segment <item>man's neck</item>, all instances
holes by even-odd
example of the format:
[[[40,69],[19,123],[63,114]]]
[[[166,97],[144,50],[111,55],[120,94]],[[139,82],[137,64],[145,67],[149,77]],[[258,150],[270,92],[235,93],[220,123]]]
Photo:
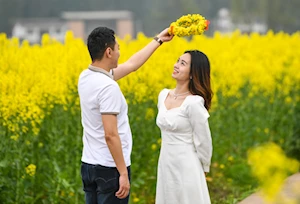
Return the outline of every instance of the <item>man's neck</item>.
[[[110,72],[110,70],[109,66],[105,63],[101,61],[94,61],[94,63],[93,61],[91,65],[105,70],[108,72]]]

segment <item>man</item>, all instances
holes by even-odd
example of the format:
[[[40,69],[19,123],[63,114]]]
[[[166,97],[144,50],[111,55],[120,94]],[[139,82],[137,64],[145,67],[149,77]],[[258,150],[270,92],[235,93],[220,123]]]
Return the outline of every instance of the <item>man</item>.
[[[142,49],[133,55],[129,60],[122,64],[118,65],[118,60],[120,55],[118,42],[116,41],[113,30],[105,27],[98,27],[92,31],[88,37],[87,44],[90,55],[93,63],[85,70],[80,75],[78,83],[78,89],[80,100],[83,130],[83,147],[81,173],[85,195],[86,203],[110,204],[121,203],[127,204],[129,199],[130,183],[130,168],[131,162],[130,158],[132,147],[132,137],[127,113],[128,107],[125,99],[116,81],[136,70],[143,65],[160,45],[164,42],[170,41],[173,37],[169,35],[167,29],[164,30]]]

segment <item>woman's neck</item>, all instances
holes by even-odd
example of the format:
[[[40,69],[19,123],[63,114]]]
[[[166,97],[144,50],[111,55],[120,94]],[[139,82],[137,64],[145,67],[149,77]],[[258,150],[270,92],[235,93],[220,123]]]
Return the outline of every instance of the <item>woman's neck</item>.
[[[176,94],[179,94],[184,93],[189,91],[188,84],[189,83],[181,83],[177,82],[176,87],[174,90],[175,95]]]

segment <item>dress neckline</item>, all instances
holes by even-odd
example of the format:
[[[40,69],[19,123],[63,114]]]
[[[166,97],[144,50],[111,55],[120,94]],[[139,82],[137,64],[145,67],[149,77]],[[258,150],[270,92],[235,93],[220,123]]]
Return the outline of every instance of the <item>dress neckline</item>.
[[[167,89],[168,90],[164,97],[163,101],[163,105],[166,110],[169,111],[181,108],[185,102],[187,98],[188,97],[193,95],[190,95],[186,96],[182,103],[180,104],[182,105],[172,108],[168,109],[165,104],[166,99],[169,94],[171,90],[170,88],[169,90]]]

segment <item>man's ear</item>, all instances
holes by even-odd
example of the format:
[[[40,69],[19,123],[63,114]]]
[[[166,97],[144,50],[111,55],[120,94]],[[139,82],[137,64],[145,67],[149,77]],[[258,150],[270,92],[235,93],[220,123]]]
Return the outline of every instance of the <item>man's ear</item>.
[[[108,47],[105,52],[107,57],[110,58],[111,58],[111,55],[112,51],[110,47]]]

